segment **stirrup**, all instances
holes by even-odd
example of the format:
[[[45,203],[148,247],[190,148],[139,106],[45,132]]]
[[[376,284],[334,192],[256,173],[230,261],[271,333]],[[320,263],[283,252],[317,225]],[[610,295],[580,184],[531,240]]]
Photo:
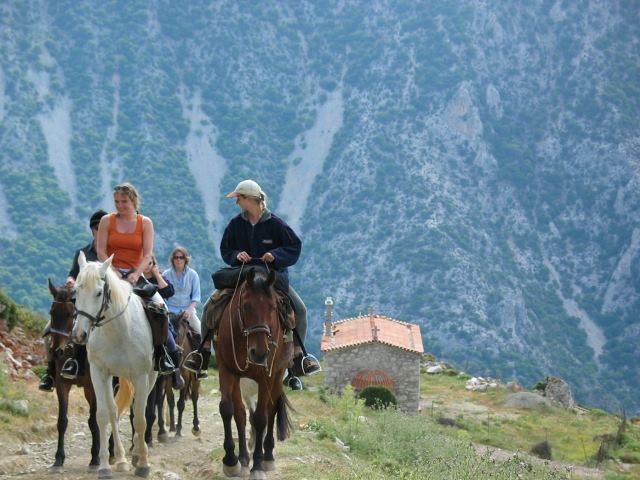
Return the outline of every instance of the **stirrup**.
[[[321,372],[322,368],[318,360],[313,354],[308,354],[302,358],[301,364],[301,368],[304,376],[310,376]],[[307,368],[305,368],[305,361],[308,363]]]
[[[79,365],[76,359],[72,358],[68,358],[65,362],[61,370],[60,374],[63,378],[71,380],[75,380],[77,378],[79,370]]]
[[[201,353],[197,351],[191,351],[187,356],[183,362],[182,366],[187,370],[192,372],[198,374],[202,368],[203,362],[203,358]]]

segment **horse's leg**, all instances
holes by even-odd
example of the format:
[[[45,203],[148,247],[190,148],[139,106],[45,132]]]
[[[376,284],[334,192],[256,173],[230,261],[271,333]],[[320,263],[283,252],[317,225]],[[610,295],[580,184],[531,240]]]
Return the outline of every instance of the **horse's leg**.
[[[134,455],[137,459],[135,473],[135,475],[145,478],[150,474],[150,467],[148,461],[148,448],[144,438],[146,430],[146,421],[145,412],[147,405],[149,391],[151,378],[145,373],[135,378],[134,383],[135,392],[141,393],[135,396],[133,406],[135,414],[134,422],[136,433],[134,439]]]
[[[84,386],[84,394],[85,398],[89,404],[90,409],[90,413],[88,421],[88,425],[92,436],[91,455],[91,460],[89,466],[89,470],[97,470],[99,463],[99,452],[100,446],[99,435],[100,435],[96,418],[96,399],[94,390],[88,378]]]
[[[268,421],[268,412],[270,409],[268,403],[271,399],[270,394],[270,386],[265,378],[259,384],[259,389],[257,405],[253,415],[253,426],[255,429],[255,443],[253,455],[253,463],[250,475],[250,480],[262,480],[266,479],[266,474],[263,465],[264,454],[263,451],[263,444],[265,437],[265,431]]]
[[[94,365],[90,371],[91,377],[95,392],[97,406],[96,415],[98,426],[100,433],[100,463],[98,471],[98,479],[107,479],[112,478],[112,471],[109,463],[108,440],[108,424],[111,422],[114,447],[114,454],[115,462],[120,465],[126,465],[125,453],[120,438],[115,421],[116,413],[116,408],[111,387],[111,377]]]
[[[167,432],[165,428],[164,407],[165,393],[163,379],[156,380],[156,383],[154,389],[156,393],[156,398],[157,418],[159,430],[158,431],[158,441],[161,443],[166,443],[168,440],[168,436]]]
[[[167,402],[169,413],[170,427],[169,432],[176,432],[175,409],[175,396],[171,384],[167,381],[163,386],[165,392],[167,396]]]
[[[156,393],[157,395],[156,385],[154,384],[147,398],[146,406],[145,411],[146,425],[145,436],[145,442],[149,447],[153,447],[153,426],[155,422],[156,418],[155,409],[156,411]]]
[[[219,368],[219,382],[221,397],[219,409],[224,429],[224,440],[223,444],[225,452],[223,459],[223,473],[229,477],[241,475],[241,467],[235,454],[235,447],[231,425],[231,421],[234,416],[234,405],[232,395],[233,390],[236,388],[239,382],[237,377],[220,365]]]
[[[65,434],[68,424],[68,409],[69,391],[71,386],[68,382],[64,382],[62,378],[59,375],[56,382],[56,391],[58,402],[58,419],[57,423],[58,437],[58,441],[53,468],[56,469],[63,466],[65,460],[64,441]]]
[[[241,392],[240,382],[238,380],[235,385],[232,394],[234,411],[234,415],[238,436],[239,453],[238,457],[241,465],[242,465],[242,475],[247,476],[250,460],[247,447],[246,434],[246,411]]]
[[[179,393],[179,398],[177,403],[178,413],[178,417],[176,429],[176,437],[181,437],[182,423],[182,419],[186,401],[187,386],[186,388],[182,388]]]
[[[195,381],[194,377],[190,383],[192,404],[193,404],[193,426],[192,431],[193,435],[198,436],[200,435],[200,431],[198,413],[199,386],[200,386],[199,382]]]

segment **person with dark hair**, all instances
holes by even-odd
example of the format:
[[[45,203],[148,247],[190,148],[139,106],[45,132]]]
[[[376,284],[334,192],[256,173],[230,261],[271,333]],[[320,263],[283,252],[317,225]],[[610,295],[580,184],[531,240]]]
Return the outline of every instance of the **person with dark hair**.
[[[229,193],[227,197],[236,199],[236,203],[241,210],[240,214],[231,219],[224,231],[220,246],[221,257],[230,266],[238,266],[245,263],[256,262],[266,265],[288,278],[288,268],[296,263],[301,253],[302,241],[287,223],[267,209],[267,196],[253,179],[239,182],[233,192]],[[308,375],[320,371],[319,362],[311,355],[304,355],[304,341],[307,327],[306,308],[302,300],[295,290],[289,284],[288,294],[293,306],[296,324],[294,337],[297,341],[294,352],[294,366],[289,371],[285,383],[293,390],[300,390],[304,387],[298,376]]]
[[[78,258],[81,251],[84,252],[87,261],[97,261],[96,238],[99,224],[102,217],[108,213],[101,209],[92,214],[89,221],[89,225],[93,238],[88,244],[76,251],[73,260],[65,285],[72,288],[75,284],[75,280],[79,272]],[[55,364],[50,346],[50,340],[48,335],[50,328],[50,322],[45,326],[44,341],[45,349],[47,357],[47,369],[40,382],[39,389],[45,391],[52,391],[55,384],[54,380],[55,376]],[[77,375],[79,364],[84,361],[83,356],[86,356],[86,347],[82,346],[76,345],[74,349],[75,354],[72,362],[68,372],[73,379]]]

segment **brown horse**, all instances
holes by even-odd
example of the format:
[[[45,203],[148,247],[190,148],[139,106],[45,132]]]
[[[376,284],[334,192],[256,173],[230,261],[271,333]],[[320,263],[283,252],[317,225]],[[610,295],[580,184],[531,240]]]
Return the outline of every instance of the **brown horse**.
[[[249,479],[266,479],[265,471],[274,470],[274,424],[277,420],[277,437],[281,442],[290,435],[291,424],[288,414],[290,405],[284,393],[282,380],[293,354],[293,342],[285,342],[285,332],[278,318],[276,292],[274,288],[275,271],[271,270],[268,276],[253,267],[246,275],[246,279],[235,291],[232,299],[225,309],[219,325],[215,349],[219,372],[221,399],[219,408],[224,427],[224,447],[223,470],[226,476],[246,475],[250,462],[245,434],[246,412],[243,397],[246,392],[244,382],[241,390],[240,379],[250,379],[252,384],[258,386],[257,403],[250,405],[250,419],[254,441],[253,463]],[[232,417],[235,421],[238,433],[239,455],[236,456],[231,424]]]
[[[181,373],[185,382],[185,386],[180,391],[179,398],[177,402],[178,412],[178,418],[176,428],[176,437],[182,436],[182,418],[185,407],[186,400],[190,398],[193,406],[193,421],[192,434],[196,436],[200,436],[200,430],[198,414],[198,403],[200,388],[200,382],[197,378],[197,374],[181,366]],[[189,330],[188,321],[184,317],[176,320],[175,328],[177,333],[176,342],[177,346],[182,350],[182,358],[187,358],[192,349],[192,344],[188,334]]]
[[[74,380],[65,379],[61,375],[61,370],[66,358],[64,351],[67,345],[67,341],[71,331],[75,314],[75,306],[73,302],[73,289],[63,286],[57,289],[48,278],[49,289],[53,297],[50,313],[51,321],[51,348],[54,353],[55,367],[55,381],[58,404],[58,419],[57,423],[58,441],[53,469],[60,469],[65,462],[64,438],[68,423],[68,409],[70,388],[74,385],[83,388],[85,397],[90,407],[90,413],[88,423],[92,437],[90,470],[97,470],[99,463],[99,432],[96,417],[96,399],[90,376],[89,366],[85,356],[83,363],[80,367],[81,374]]]

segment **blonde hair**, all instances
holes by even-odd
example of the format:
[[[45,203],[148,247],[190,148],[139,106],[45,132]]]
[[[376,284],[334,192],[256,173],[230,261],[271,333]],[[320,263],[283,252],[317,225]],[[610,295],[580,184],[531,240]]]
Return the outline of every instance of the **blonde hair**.
[[[140,196],[137,190],[130,182],[124,182],[115,186],[113,190],[115,195],[117,193],[127,196],[131,200],[134,205],[134,207],[137,211],[139,209],[140,201]]]

